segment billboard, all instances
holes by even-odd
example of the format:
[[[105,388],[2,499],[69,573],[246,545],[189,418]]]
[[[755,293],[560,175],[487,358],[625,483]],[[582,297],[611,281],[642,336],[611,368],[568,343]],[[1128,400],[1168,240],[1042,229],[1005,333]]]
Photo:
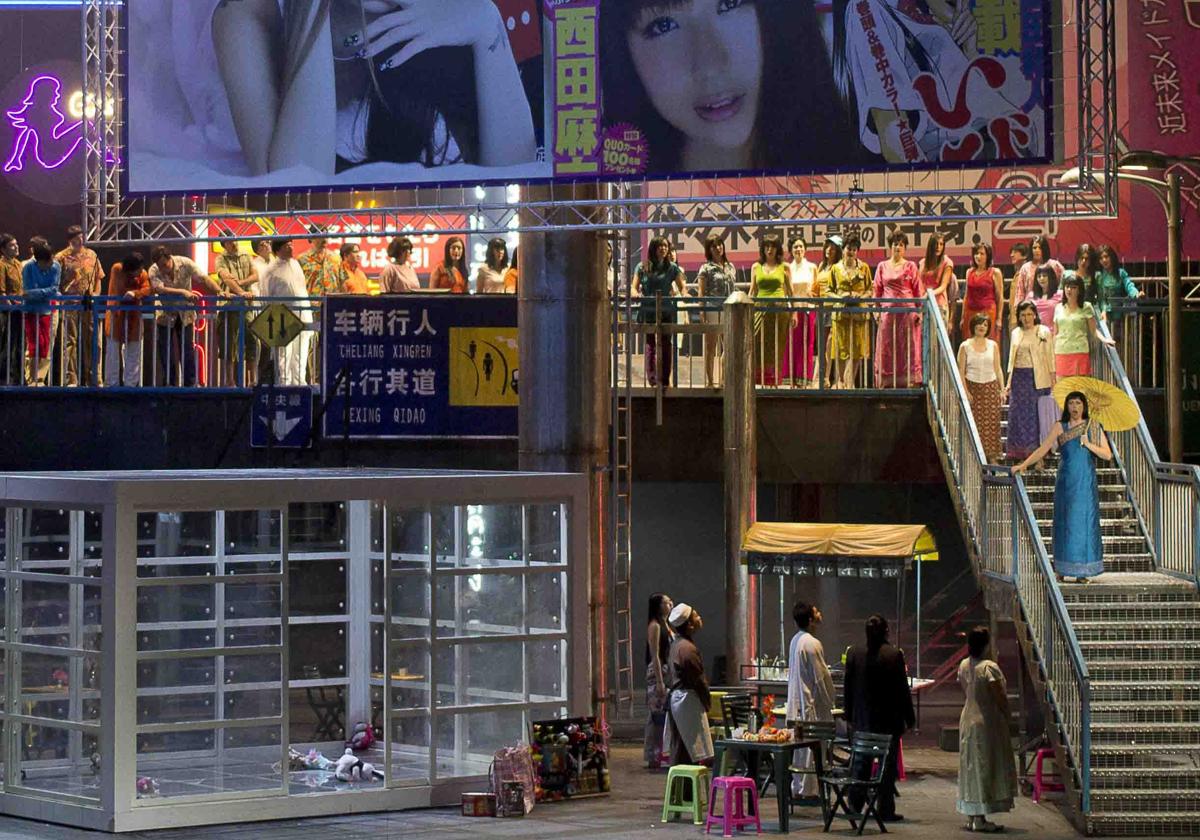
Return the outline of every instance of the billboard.
[[[330,296],[322,306],[322,393],[328,395],[323,430],[326,437],[389,438],[471,437],[476,438],[516,437],[517,428],[519,376],[517,334],[517,300],[511,296],[491,296],[487,299],[453,295],[391,295],[378,297]]]
[[[130,39],[127,80],[127,188],[130,193],[604,179],[775,172],[793,172],[1047,162],[1050,152],[1049,14],[1044,0],[837,0],[830,5],[790,0],[543,0],[460,0],[456,3],[283,0],[276,4],[225,3],[220,0],[129,0],[129,31],[155,34]]]
[[[231,3],[220,0],[131,0],[127,4],[128,49],[125,97],[128,193],[264,189],[529,180],[550,176],[543,140],[544,112],[541,13],[536,0],[468,0],[454,4],[367,2],[360,0],[282,0],[278,3]]]

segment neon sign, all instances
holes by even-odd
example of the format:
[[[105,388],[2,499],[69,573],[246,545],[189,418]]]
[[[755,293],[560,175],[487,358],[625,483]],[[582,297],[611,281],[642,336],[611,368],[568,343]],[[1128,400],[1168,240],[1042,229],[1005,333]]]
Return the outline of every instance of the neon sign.
[[[98,110],[94,98],[77,91],[70,96],[67,105],[73,119],[69,119],[60,107],[63,97],[63,86],[59,77],[43,73],[33,78],[26,93],[18,107],[5,113],[14,130],[12,149],[3,168],[4,172],[20,172],[31,162],[47,170],[55,170],[67,163],[75,153],[83,141],[83,121],[94,119]],[[111,98],[104,105],[105,116],[112,117],[114,109]],[[108,164],[118,163],[118,159],[110,151],[107,155]]]

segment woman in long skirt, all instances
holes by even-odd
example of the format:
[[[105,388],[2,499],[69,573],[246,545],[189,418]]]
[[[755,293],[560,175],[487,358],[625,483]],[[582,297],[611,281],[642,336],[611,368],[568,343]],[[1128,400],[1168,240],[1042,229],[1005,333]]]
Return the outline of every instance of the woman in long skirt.
[[[973,316],[970,323],[971,337],[961,343],[958,354],[958,366],[966,388],[974,420],[988,463],[998,463],[1000,452],[1000,423],[1003,374],[1001,370],[999,348],[996,342],[987,337],[991,328],[991,322],[987,315],[981,313]]]
[[[754,341],[755,345],[754,368],[757,385],[780,385],[784,376],[788,339],[794,320],[790,302],[786,299],[793,297],[789,267],[784,261],[782,240],[777,235],[765,235],[760,242],[760,260],[752,266],[750,296],[756,300],[756,311],[754,317]],[[760,305],[758,301],[766,299],[767,305]]]
[[[968,817],[967,830],[981,832],[999,832],[1002,827],[987,820],[988,814],[1011,811],[1016,793],[1017,781],[1009,728],[1010,716],[1005,678],[997,663],[987,657],[991,637],[987,628],[980,626],[971,630],[967,636],[969,657],[962,659],[956,677],[966,696],[960,717],[958,794],[957,811]]]
[[[922,382],[921,311],[898,309],[901,304],[884,304],[885,310],[879,319],[874,365],[875,371],[875,386],[879,388],[907,388],[919,386]],[[907,236],[900,231],[889,236],[890,258],[877,266],[874,279],[874,294],[876,298],[895,299],[911,299],[917,307],[923,294],[916,263],[905,259]]]
[[[648,713],[644,731],[644,759],[649,769],[656,770],[660,768],[663,758],[663,737],[666,718],[667,690],[667,672],[671,641],[675,635],[666,621],[674,605],[670,597],[663,593],[655,593],[650,596],[647,630],[646,661],[646,697]]]
[[[1009,407],[1006,453],[1009,458],[1023,459],[1036,449],[1049,430],[1049,425],[1040,429],[1039,401],[1048,399],[1054,382],[1054,336],[1048,327],[1040,324],[1036,304],[1028,299],[1018,305],[1017,319],[1019,325],[1012,331],[1009,358],[1009,380],[1001,399],[1008,399]]]
[[[1052,548],[1054,569],[1060,583],[1068,577],[1075,577],[1077,582],[1086,584],[1087,578],[1103,573],[1103,546],[1100,528],[1099,503],[1095,459],[1111,460],[1112,452],[1106,435],[1100,426],[1089,419],[1087,397],[1079,392],[1071,392],[1067,397],[1061,418],[1041,445],[1013,470],[1017,475],[1044,457],[1056,444],[1060,454],[1060,462],[1055,485]]]
[[[791,333],[790,346],[790,370],[788,374],[795,385],[809,387],[815,380],[815,347],[817,310],[810,305],[798,305],[796,324]],[[806,259],[807,244],[801,236],[791,238],[789,246],[793,260],[789,265],[793,295],[799,298],[815,297],[817,266]]]

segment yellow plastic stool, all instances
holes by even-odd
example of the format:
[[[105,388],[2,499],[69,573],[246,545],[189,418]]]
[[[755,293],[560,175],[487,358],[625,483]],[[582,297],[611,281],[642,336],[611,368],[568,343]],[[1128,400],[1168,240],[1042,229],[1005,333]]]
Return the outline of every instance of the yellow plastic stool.
[[[667,823],[674,814],[691,814],[694,825],[703,825],[706,811],[706,799],[708,791],[709,768],[697,765],[675,765],[669,769],[663,803],[662,822]]]

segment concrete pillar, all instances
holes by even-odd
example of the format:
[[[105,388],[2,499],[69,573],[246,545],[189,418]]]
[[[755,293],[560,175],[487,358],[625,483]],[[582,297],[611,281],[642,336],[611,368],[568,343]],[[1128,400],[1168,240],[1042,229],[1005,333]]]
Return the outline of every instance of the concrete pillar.
[[[610,630],[608,589],[607,504],[610,395],[609,382],[610,330],[603,241],[593,232],[554,232],[522,235],[519,252],[519,462],[521,470],[578,472],[590,475],[589,557],[570,560],[590,563],[589,625],[592,641],[590,669],[596,714],[602,714],[610,692],[607,676]],[[528,199],[538,201],[551,199],[550,187],[528,188]],[[576,187],[573,198],[595,197],[599,187]],[[529,214],[523,212],[523,225],[531,224]]]
[[[744,292],[735,292],[724,304],[725,328],[725,350],[723,358],[724,390],[724,478],[726,554],[726,655],[728,682],[737,685],[741,679],[741,665],[752,663],[757,635],[756,590],[757,584],[741,561],[741,546],[745,533],[756,517],[756,422],[753,359],[753,302]]]

